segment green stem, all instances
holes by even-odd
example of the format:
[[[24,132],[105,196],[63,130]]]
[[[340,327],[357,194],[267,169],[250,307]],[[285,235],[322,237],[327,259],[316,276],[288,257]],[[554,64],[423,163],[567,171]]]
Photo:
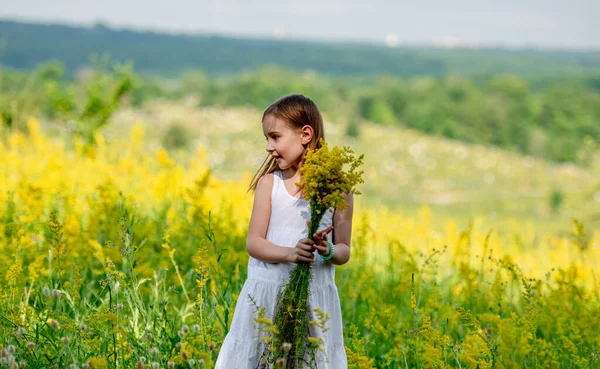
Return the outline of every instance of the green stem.
[[[274,318],[274,322],[278,330],[278,333],[273,342],[274,347],[275,359],[287,356],[290,360],[288,368],[293,369],[299,367],[299,362],[303,359],[306,347],[307,340],[309,333],[308,300],[312,263],[298,263],[290,273],[290,279],[283,292]],[[312,237],[317,231],[324,213],[324,211],[311,207],[311,219],[308,229],[308,237],[312,239]],[[292,349],[287,353],[283,352],[282,347],[283,343],[292,343]]]

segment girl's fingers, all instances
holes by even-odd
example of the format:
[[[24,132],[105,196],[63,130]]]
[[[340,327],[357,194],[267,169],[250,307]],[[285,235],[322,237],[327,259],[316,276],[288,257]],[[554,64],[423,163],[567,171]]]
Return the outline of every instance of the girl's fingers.
[[[302,252],[302,256],[309,258],[313,258],[314,256],[314,254],[312,252],[304,251]]]
[[[322,238],[320,239],[326,238],[329,233],[334,229],[334,226],[329,226],[323,230],[314,234],[313,237],[316,240],[317,237]]]
[[[300,252],[302,253],[298,253],[298,259],[305,261],[311,261],[314,259],[314,255],[312,253],[304,252]]]
[[[297,247],[298,249],[306,251],[310,250],[313,246],[305,244],[298,244]]]

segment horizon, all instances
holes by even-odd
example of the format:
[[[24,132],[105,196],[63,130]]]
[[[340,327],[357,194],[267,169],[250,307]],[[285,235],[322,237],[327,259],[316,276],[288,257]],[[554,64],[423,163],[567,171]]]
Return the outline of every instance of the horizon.
[[[600,45],[592,47],[538,45],[534,44],[512,45],[497,43],[479,43],[475,44],[457,43],[450,39],[445,43],[441,41],[403,43],[390,45],[389,43],[366,39],[335,39],[296,37],[279,37],[271,35],[224,33],[205,31],[170,30],[148,27],[140,27],[111,24],[101,20],[90,23],[82,23],[54,20],[23,19],[4,17],[0,16],[0,22],[12,22],[20,24],[51,26],[91,29],[99,27],[103,27],[113,31],[126,31],[136,33],[150,33],[160,35],[191,37],[217,37],[246,40],[263,40],[270,41],[336,44],[370,45],[375,47],[392,48],[428,48],[444,50],[494,50],[513,51],[517,52],[530,50],[544,52],[550,52],[554,51],[563,52],[593,53],[600,52]]]
[[[216,36],[239,38],[344,43],[362,43],[392,47],[430,46],[442,48],[490,48],[595,51],[600,50],[600,23],[595,21],[594,14],[600,13],[600,3],[588,0],[556,1],[551,4],[538,0],[525,4],[510,0],[501,4],[485,4],[462,0],[450,6],[439,0],[431,0],[426,4],[399,4],[384,0],[377,0],[371,3],[345,3],[339,0],[322,2],[308,0],[308,4],[283,4],[266,0],[251,4],[228,0],[216,3],[202,1],[174,0],[168,5],[131,0],[125,1],[108,0],[102,4],[64,0],[54,4],[47,4],[38,0],[25,0],[6,4],[0,10],[0,19],[17,22],[82,27],[93,27],[100,24],[112,29],[123,29],[140,32],[150,32],[173,35]]]

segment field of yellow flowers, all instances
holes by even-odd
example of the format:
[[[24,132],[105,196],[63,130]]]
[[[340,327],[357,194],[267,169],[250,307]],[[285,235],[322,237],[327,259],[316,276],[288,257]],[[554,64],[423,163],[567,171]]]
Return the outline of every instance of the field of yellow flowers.
[[[29,120],[27,133],[1,131],[0,145],[0,367],[57,368],[212,368],[232,315],[246,273],[245,235],[253,196],[245,191],[250,178],[228,181],[217,179],[210,171],[211,151],[196,148],[182,164],[161,147],[149,151],[143,143],[147,133],[144,124],[133,124],[129,133],[108,143],[97,133],[93,147],[74,139],[49,138],[35,119]],[[597,276],[600,263],[600,233],[574,219],[571,233],[558,235],[537,230],[529,223],[515,223],[511,232],[497,232],[483,218],[473,217],[465,228],[447,217],[439,228],[435,213],[423,206],[415,217],[358,201],[355,213],[351,262],[337,270],[336,277],[341,299],[350,368],[600,368],[600,283]]]

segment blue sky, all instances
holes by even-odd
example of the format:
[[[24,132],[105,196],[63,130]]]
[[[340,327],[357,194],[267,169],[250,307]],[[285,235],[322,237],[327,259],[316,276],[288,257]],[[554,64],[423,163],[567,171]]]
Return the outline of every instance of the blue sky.
[[[431,43],[448,46],[457,45],[500,45],[508,47],[535,46],[545,48],[589,48],[600,49],[600,0],[574,0],[484,1],[464,0],[444,1],[440,0],[398,1],[377,0],[367,1],[327,1],[323,0],[283,1],[266,0],[248,1],[225,0],[221,1],[185,0],[154,1],[142,0],[109,0],[97,1],[75,0],[0,0],[0,18],[89,25],[100,21],[111,26],[174,32],[235,35],[247,37],[271,37],[301,39],[364,41],[394,45]]]

